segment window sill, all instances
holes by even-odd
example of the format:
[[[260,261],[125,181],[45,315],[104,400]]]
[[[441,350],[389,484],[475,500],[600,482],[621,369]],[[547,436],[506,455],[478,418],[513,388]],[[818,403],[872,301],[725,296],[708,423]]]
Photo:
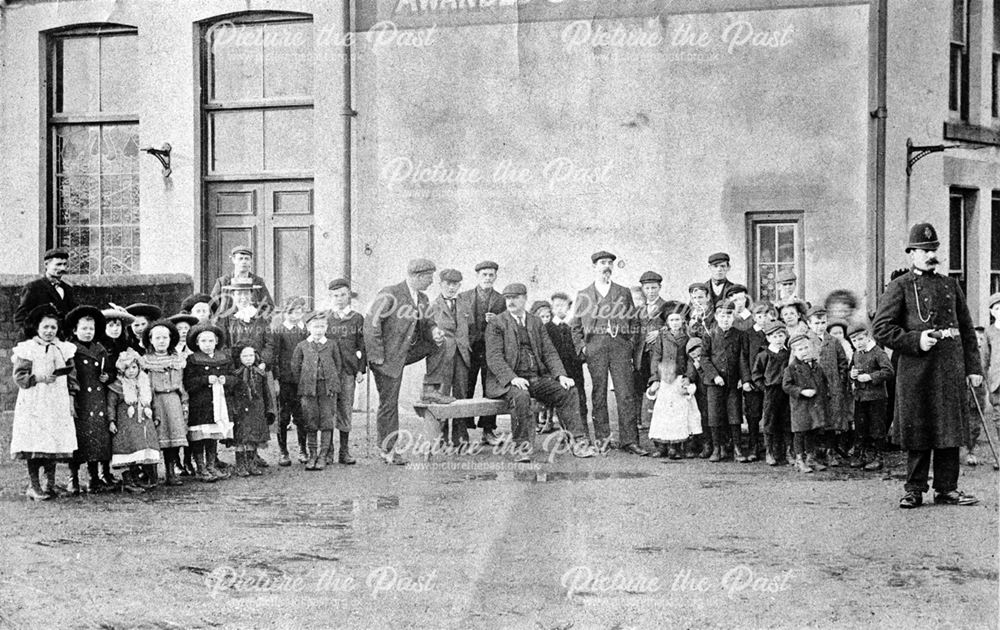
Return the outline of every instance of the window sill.
[[[967,142],[986,145],[1000,146],[1000,130],[995,128],[987,127],[960,122],[945,122],[944,125],[943,135],[944,139]]]

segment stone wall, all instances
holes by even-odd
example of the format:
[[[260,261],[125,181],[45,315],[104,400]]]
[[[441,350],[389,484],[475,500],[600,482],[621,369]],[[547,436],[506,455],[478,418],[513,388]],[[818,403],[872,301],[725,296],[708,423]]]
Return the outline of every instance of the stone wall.
[[[161,306],[166,314],[176,313],[183,298],[192,293],[192,278],[184,274],[153,274],[149,275],[107,276],[67,276],[66,281],[74,287],[77,302],[81,304],[91,304],[105,309],[110,301],[123,306],[138,302],[145,302]],[[38,275],[22,275],[0,274],[0,411],[13,409],[17,395],[17,388],[12,379],[11,349],[20,340],[22,333],[13,323],[13,314],[19,303],[21,288]]]

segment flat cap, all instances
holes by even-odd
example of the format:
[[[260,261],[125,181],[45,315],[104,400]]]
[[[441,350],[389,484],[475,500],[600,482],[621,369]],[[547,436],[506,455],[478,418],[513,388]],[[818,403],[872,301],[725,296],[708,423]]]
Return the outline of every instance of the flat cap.
[[[43,260],[46,261],[50,259],[69,259],[69,252],[65,248],[56,248],[48,249],[43,256]]]
[[[639,280],[640,284],[653,283],[662,283],[663,279],[661,275],[653,271],[645,271],[641,276]]]
[[[725,299],[716,304],[715,309],[716,313],[724,313],[728,312],[730,313],[735,311],[735,306],[733,302],[729,299]]]
[[[252,249],[248,246],[244,245],[239,245],[232,248],[230,255],[233,256],[240,254],[244,254],[252,257],[253,253]]]
[[[591,257],[592,263],[596,263],[600,260],[605,259],[609,259],[614,262],[617,258],[617,256],[607,251],[602,250],[594,253]]]
[[[787,328],[782,322],[774,321],[765,326],[763,330],[765,336],[769,336],[777,332],[782,332],[786,334],[788,333]]]
[[[799,333],[791,337],[789,341],[789,347],[790,347],[797,343],[801,341],[805,341],[809,342],[811,341],[807,334]]]
[[[316,310],[307,314],[303,319],[304,323],[307,324],[312,321],[318,319],[329,319],[329,315],[327,311],[323,310]]]
[[[436,266],[431,260],[423,258],[412,259],[408,264],[407,271],[410,275],[437,271],[436,270]]]
[[[333,280],[328,284],[328,290],[333,291],[342,288],[346,288],[350,289],[350,282],[345,278],[340,277]]]
[[[827,315],[827,311],[824,306],[817,305],[811,308],[807,312],[807,318],[823,316]]]
[[[776,282],[779,284],[793,283],[797,281],[797,276],[792,270],[788,269],[783,269],[777,273]]]
[[[833,328],[840,327],[843,331],[846,336],[848,329],[848,322],[842,319],[837,318],[829,320],[826,326],[826,331],[829,332]]]
[[[508,296],[527,295],[527,290],[525,285],[521,283],[513,283],[508,285],[502,290],[502,295],[506,297]]]
[[[859,319],[851,322],[847,329],[848,338],[860,332],[868,332],[869,328],[866,322]]]
[[[723,263],[730,263],[730,257],[728,253],[722,252],[717,252],[710,255],[708,259],[708,264],[713,265]]]
[[[698,337],[691,337],[687,342],[685,348],[686,352],[689,354],[695,349],[700,349],[703,344],[702,340]]]
[[[535,300],[531,305],[529,312],[537,316],[537,312],[542,309],[552,309],[551,305],[548,301],[540,300]]]
[[[461,282],[463,279],[461,272],[455,269],[448,268],[441,271],[439,275],[441,281],[446,282]]]
[[[474,269],[477,273],[485,269],[492,269],[497,272],[499,266],[496,262],[489,260],[484,260],[475,265]]]
[[[701,290],[708,294],[709,292],[709,288],[706,283],[700,282],[696,282],[689,285],[688,290],[688,294],[696,290]]]
[[[748,290],[746,286],[739,284],[734,284],[725,291],[724,298],[728,298],[733,295],[741,293],[748,293]]]
[[[561,291],[559,291],[552,294],[550,298],[552,300],[564,300],[568,302],[572,302],[572,300],[568,294]]]

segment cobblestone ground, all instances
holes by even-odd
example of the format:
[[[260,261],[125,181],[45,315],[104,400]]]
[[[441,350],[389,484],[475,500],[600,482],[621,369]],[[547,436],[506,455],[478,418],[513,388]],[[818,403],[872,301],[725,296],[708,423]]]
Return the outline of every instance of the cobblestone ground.
[[[367,455],[353,467],[335,466],[319,473],[277,466],[274,444],[264,455],[273,465],[263,477],[159,489],[143,494],[105,494],[31,503],[24,498],[25,468],[4,456],[0,472],[0,627],[163,628],[337,627],[552,628],[782,627],[996,628],[998,619],[998,476],[989,465],[962,469],[961,488],[983,498],[979,507],[927,506],[907,512],[897,508],[903,470],[899,458],[883,473],[860,473],[843,468],[807,476],[763,465],[659,460],[616,453],[587,461],[560,454],[554,462],[515,467],[496,454],[433,457],[429,466],[390,467]],[[8,453],[10,414],[2,417],[0,444]],[[364,428],[353,433],[355,451],[365,451]],[[403,426],[418,432],[422,425],[411,416]]]

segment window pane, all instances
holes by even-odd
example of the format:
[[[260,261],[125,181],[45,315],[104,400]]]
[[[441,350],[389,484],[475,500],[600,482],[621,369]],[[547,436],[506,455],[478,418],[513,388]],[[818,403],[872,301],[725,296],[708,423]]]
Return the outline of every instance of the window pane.
[[[770,225],[758,225],[757,231],[758,237],[759,259],[759,263],[773,263],[775,259],[776,236],[774,232],[774,227]]]
[[[992,57],[992,90],[991,113],[992,117],[996,118],[1000,117],[1000,53],[995,53]],[[998,0],[998,5],[1000,5],[1000,0]]]
[[[953,0],[952,21],[952,40],[958,42],[965,42],[965,6],[966,0]]]
[[[263,117],[261,111],[236,111],[232,112],[215,112],[211,114],[211,130],[212,170],[216,173],[256,173],[263,170],[263,132],[262,123]]]
[[[102,247],[101,272],[105,274],[125,274],[138,270],[139,250],[139,229],[137,224],[133,225],[106,227],[101,230]]]
[[[313,135],[313,109],[268,110],[264,113],[265,127],[264,141],[265,153],[265,171],[308,171],[313,169],[315,139]]]
[[[56,86],[56,109],[57,113],[74,112],[98,112],[100,107],[99,100],[99,87],[97,79],[99,75],[99,41],[97,37],[76,37],[57,40],[55,44],[56,50],[55,70]]]
[[[777,261],[781,263],[790,263],[794,262],[795,252],[794,226],[786,225],[776,227],[778,240],[777,255]]]
[[[262,26],[250,24],[221,24],[211,29],[212,53],[211,99],[219,101],[251,99],[263,97]]]
[[[264,96],[268,98],[299,96],[308,96],[312,94],[313,72],[313,26],[311,22],[282,23],[264,25]]]
[[[102,112],[122,113],[139,112],[138,100],[140,73],[136,71],[135,62],[137,55],[137,35],[122,35],[120,36],[108,36],[100,38],[100,96]]]
[[[954,270],[962,270],[962,246],[964,211],[963,197],[959,194],[950,196],[949,237],[949,269]]]
[[[954,111],[958,111],[960,106],[960,100],[962,77],[962,47],[953,44],[950,49],[949,72],[949,110]]]

